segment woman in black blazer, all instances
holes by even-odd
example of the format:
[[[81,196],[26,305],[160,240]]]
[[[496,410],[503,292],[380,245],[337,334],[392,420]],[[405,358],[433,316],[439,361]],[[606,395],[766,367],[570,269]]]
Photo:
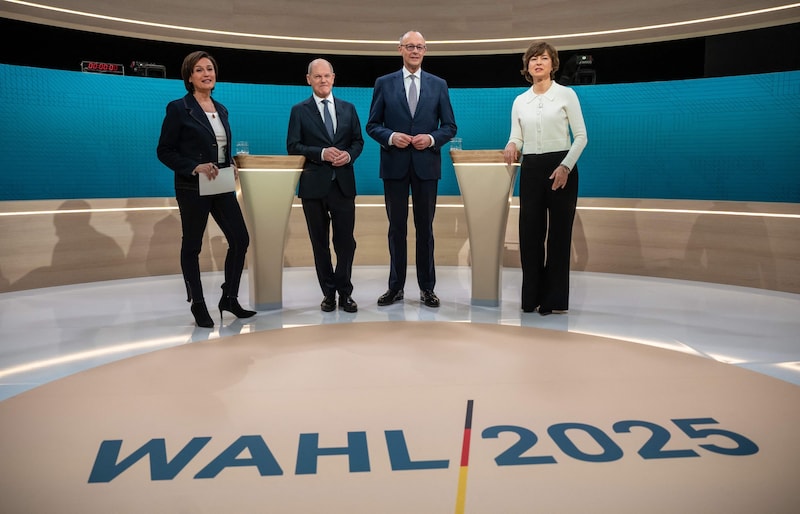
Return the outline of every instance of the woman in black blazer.
[[[195,51],[184,58],[181,73],[188,94],[167,104],[157,150],[158,160],[174,171],[176,197],[180,212],[182,229],[181,266],[191,307],[197,326],[209,328],[215,326],[204,301],[199,262],[202,240],[210,214],[220,227],[229,245],[225,261],[222,294],[219,304],[220,313],[228,311],[240,318],[252,317],[257,312],[243,309],[237,299],[249,241],[249,236],[242,213],[234,192],[201,196],[199,190],[200,173],[214,181],[221,168],[233,166],[230,149],[231,135],[227,109],[210,97],[216,83],[217,65],[215,59],[205,51]]]

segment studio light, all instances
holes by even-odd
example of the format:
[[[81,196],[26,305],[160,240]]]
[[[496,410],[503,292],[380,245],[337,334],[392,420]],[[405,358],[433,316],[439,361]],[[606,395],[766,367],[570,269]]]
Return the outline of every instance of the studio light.
[[[132,70],[133,75],[149,77],[166,78],[166,66],[148,62],[138,61],[133,61],[130,66]]]

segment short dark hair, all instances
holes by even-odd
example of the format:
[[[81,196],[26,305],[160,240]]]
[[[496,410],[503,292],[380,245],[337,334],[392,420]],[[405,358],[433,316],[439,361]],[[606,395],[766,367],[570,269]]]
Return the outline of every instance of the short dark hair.
[[[194,88],[190,81],[191,76],[194,70],[194,67],[201,58],[208,58],[211,62],[218,77],[219,69],[216,60],[206,51],[199,50],[191,53],[185,57],[181,67],[181,74],[186,90],[190,93],[194,93]]]
[[[529,61],[533,58],[547,53],[551,59],[552,62],[551,79],[554,79],[556,71],[558,71],[560,64],[558,52],[554,46],[544,41],[534,41],[529,47],[522,57],[523,67],[521,73],[529,83],[533,83],[533,79],[528,70]]]

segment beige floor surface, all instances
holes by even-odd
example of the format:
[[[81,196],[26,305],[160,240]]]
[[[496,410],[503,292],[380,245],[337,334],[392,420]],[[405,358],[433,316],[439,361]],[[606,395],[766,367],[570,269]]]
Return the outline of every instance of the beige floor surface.
[[[378,308],[374,302],[385,286],[384,267],[355,269],[358,314],[322,313],[312,269],[286,271],[284,308],[243,320],[227,318],[213,329],[193,329],[177,276],[128,280],[0,294],[0,471],[0,509],[3,513],[172,512],[301,513],[762,512],[779,513],[800,511],[796,487],[800,480],[800,394],[797,295],[699,283],[586,273],[573,274],[570,314],[544,317],[518,311],[518,270],[504,270],[502,304],[496,308],[470,306],[469,269],[439,269],[440,309],[422,307],[410,287],[404,303]],[[210,297],[222,281],[218,273],[205,276]]]

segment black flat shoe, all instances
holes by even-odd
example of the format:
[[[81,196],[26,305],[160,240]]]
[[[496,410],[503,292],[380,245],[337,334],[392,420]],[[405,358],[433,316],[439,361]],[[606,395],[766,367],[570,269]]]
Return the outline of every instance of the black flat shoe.
[[[344,296],[340,295],[339,300],[339,308],[349,313],[353,313],[357,312],[358,308],[357,304],[350,295]]]
[[[330,295],[324,297],[320,305],[321,310],[324,312],[333,312],[336,308],[336,300],[335,295]]]
[[[196,325],[203,328],[214,328],[214,323],[212,319],[206,306],[205,302],[191,303],[191,311],[195,319]]]
[[[387,306],[399,301],[403,300],[404,296],[404,292],[402,289],[398,290],[394,290],[388,289],[383,295],[379,297],[377,302],[378,306]]]
[[[432,308],[438,308],[440,305],[440,300],[436,295],[433,290],[425,290],[420,293],[420,301],[425,305]]]
[[[248,318],[253,316],[258,312],[244,309],[239,303],[237,297],[227,296],[223,296],[220,300],[218,307],[222,318],[222,312],[227,311],[233,314],[238,318]]]

